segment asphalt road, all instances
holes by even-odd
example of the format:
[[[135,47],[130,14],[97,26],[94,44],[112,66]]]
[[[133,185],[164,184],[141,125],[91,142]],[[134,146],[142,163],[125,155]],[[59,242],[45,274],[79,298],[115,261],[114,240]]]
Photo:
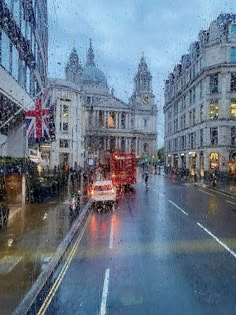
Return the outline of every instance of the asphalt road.
[[[38,314],[122,314],[197,314],[236,314],[236,199],[228,196],[199,187],[177,183],[163,176],[153,175],[150,179],[150,191],[145,191],[144,183],[139,182],[133,190],[124,194],[120,199],[115,212],[99,213],[92,213],[70,256],[69,261],[56,287],[51,292]]]

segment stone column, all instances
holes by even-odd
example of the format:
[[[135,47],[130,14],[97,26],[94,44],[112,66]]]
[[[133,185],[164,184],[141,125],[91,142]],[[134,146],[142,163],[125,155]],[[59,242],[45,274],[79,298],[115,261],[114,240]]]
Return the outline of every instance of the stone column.
[[[118,117],[119,113],[117,111],[115,114],[115,128],[118,129],[119,129],[118,122]]]

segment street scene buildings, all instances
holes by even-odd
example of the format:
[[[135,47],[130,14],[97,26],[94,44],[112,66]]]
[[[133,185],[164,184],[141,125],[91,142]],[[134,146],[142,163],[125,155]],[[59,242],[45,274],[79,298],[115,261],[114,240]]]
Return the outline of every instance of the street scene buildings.
[[[65,68],[65,74],[66,80],[52,80],[51,85],[54,91],[56,89],[56,113],[55,117],[56,125],[57,141],[52,144],[51,159],[51,165],[54,166],[59,164],[68,163],[70,167],[74,167],[74,162],[86,168],[90,162],[90,167],[96,163],[106,164],[111,152],[119,151],[126,152],[134,152],[138,158],[156,156],[157,146],[157,107],[155,103],[151,85],[152,78],[143,55],[141,59],[134,80],[134,92],[128,104],[114,96],[114,88],[110,89],[106,78],[104,74],[95,64],[95,56],[91,40],[87,55],[86,65],[82,66],[75,48],[71,52],[69,59]],[[59,84],[61,93],[71,90],[70,97],[68,93],[66,100],[59,95]],[[73,148],[76,148],[80,153],[75,153]],[[72,93],[77,93],[74,97],[74,101],[72,98]],[[65,102],[59,105],[58,100]],[[55,82],[58,82],[57,89],[55,86]],[[60,111],[57,106],[61,106]],[[71,111],[73,106],[75,111]],[[78,136],[77,140],[73,139]]]
[[[164,107],[165,123],[165,165],[169,168],[182,169],[193,175],[197,172],[202,176],[206,175],[210,169],[214,169],[218,171],[222,174],[230,174],[235,176],[236,160],[236,47],[236,15],[232,14],[221,14],[216,20],[211,22],[209,29],[201,31],[198,36],[198,40],[192,43],[190,46],[188,54],[182,56],[180,63],[176,65],[173,71],[169,76],[165,83],[165,103]]]
[[[210,22],[209,17],[223,11],[222,1],[207,0],[207,6],[204,1],[192,0],[169,1],[113,1],[0,0],[0,315],[50,314],[127,314],[144,315],[148,314],[235,315],[236,311],[236,129],[236,14],[221,14]],[[181,40],[189,37],[190,29],[199,29],[203,23],[203,16],[199,17],[204,11],[209,28],[202,30],[170,74],[171,62],[184,51]],[[116,96],[130,90],[127,99]],[[68,50],[75,37],[79,44]],[[163,109],[164,119],[158,111],[157,102]],[[91,33],[96,39],[96,44],[89,40]],[[101,70],[105,63],[110,71]],[[232,6],[236,9],[236,0],[231,0]],[[138,54],[144,46],[146,53]],[[164,121],[164,140],[161,134]]]

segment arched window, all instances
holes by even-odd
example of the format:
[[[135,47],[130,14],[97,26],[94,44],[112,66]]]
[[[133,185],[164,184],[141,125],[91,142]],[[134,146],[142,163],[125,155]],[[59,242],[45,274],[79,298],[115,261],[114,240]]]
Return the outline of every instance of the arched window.
[[[145,117],[144,122],[144,128],[147,128],[148,124],[147,123],[147,119]]]

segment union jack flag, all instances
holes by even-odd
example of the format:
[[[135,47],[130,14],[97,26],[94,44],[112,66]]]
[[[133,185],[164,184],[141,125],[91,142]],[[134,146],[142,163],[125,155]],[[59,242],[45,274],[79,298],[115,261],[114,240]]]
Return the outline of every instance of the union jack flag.
[[[27,138],[29,142],[39,141],[42,142],[50,139],[51,137],[52,125],[52,111],[50,107],[50,100],[48,92],[45,94],[40,96],[37,100],[34,109],[26,111],[25,113],[26,135]]]

